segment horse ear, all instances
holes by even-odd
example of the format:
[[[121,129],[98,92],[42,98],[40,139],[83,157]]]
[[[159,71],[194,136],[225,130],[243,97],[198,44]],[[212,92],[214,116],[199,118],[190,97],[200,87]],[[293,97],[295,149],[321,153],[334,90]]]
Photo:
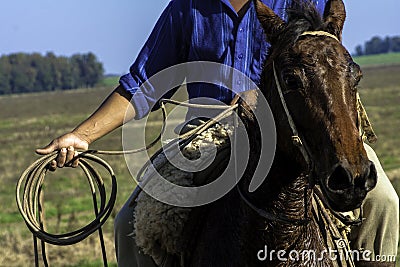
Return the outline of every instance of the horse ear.
[[[341,42],[342,38],[342,32],[344,24],[346,17],[346,12],[344,4],[342,0],[329,0],[326,4],[324,12],[324,21],[326,25],[326,30],[330,33],[336,36]]]
[[[254,0],[257,14],[257,16],[265,32],[267,37],[267,42],[268,40],[272,44],[276,38],[284,27],[285,23],[277,14],[275,14],[273,10],[268,7],[263,3],[259,0]]]

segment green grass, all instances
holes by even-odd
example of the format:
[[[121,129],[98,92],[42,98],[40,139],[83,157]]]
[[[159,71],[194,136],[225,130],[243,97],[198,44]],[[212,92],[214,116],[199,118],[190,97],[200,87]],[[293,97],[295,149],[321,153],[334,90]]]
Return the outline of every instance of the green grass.
[[[388,65],[372,66],[362,67],[363,74],[363,78],[359,86],[360,90],[367,89],[377,89],[378,91],[374,93],[374,94],[383,100],[380,101],[390,101],[390,95],[387,97],[383,91],[379,93],[379,88],[391,88],[398,89],[400,84],[399,81],[400,67],[400,63],[395,65]]]
[[[116,87],[118,85],[119,79],[121,77],[117,76],[106,76],[108,77],[104,77],[98,84],[98,86],[112,87]]]
[[[356,57],[353,58],[355,62],[356,62],[363,67],[373,66],[386,65],[391,65],[400,64],[400,53],[386,53],[388,54],[368,55],[364,56]]]

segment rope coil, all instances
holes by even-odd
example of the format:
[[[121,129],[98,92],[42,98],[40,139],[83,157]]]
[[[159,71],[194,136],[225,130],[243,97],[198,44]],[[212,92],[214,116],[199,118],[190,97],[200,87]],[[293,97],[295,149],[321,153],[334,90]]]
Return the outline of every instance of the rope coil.
[[[95,155],[83,152],[79,153],[79,166],[83,171],[88,181],[92,196],[95,217],[89,224],[71,232],[60,234],[52,234],[46,231],[44,226],[43,185],[45,176],[48,170],[47,166],[53,160],[57,158],[57,151],[38,159],[23,172],[16,186],[16,199],[19,210],[26,224],[33,235],[34,240],[35,258],[35,265],[39,266],[37,243],[39,238],[41,240],[42,256],[45,266],[48,266],[46,254],[45,243],[62,246],[75,244],[83,240],[94,232],[98,230],[101,243],[104,266],[107,266],[106,253],[104,243],[103,234],[101,228],[109,217],[115,204],[117,191],[117,184],[114,172],[108,163]],[[104,183],[102,177],[90,162],[94,162],[105,168],[111,177],[111,191],[108,200]],[[98,206],[96,188],[98,191],[100,205]]]

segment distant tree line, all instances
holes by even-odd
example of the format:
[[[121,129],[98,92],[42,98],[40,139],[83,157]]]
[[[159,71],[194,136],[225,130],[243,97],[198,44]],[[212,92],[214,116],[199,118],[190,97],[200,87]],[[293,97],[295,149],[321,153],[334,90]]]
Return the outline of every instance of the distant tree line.
[[[70,57],[60,56],[55,56],[53,52],[49,52],[44,56],[38,53],[29,54],[23,53],[16,53],[8,55],[4,55],[0,57],[0,94],[7,94],[27,92],[49,91],[58,90],[66,90],[81,87],[93,87],[103,76],[103,65],[99,62],[94,54],[90,52],[85,54],[75,54]]]
[[[362,47],[362,45],[358,45],[355,49],[356,56],[368,55],[379,54],[394,52],[400,52],[400,36],[388,37],[383,38],[376,36],[370,40],[366,42]]]

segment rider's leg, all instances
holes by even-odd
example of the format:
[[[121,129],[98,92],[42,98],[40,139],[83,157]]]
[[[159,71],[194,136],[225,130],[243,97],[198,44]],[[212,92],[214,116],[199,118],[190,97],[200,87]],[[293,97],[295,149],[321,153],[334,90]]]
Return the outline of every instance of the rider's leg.
[[[116,255],[119,267],[156,267],[156,265],[150,256],[146,255],[141,252],[137,246],[133,236],[132,237],[133,232],[134,208],[130,206],[132,195],[119,212],[115,219],[114,224],[115,246],[116,251]]]
[[[352,229],[351,240],[351,245],[353,249],[363,251],[366,253],[360,253],[360,262],[356,263],[356,266],[395,266],[394,258],[397,254],[397,250],[399,230],[399,199],[396,192],[391,184],[382,167],[373,149],[367,145],[364,145],[369,158],[375,165],[378,176],[378,181],[376,186],[367,196],[362,206],[363,212],[363,216],[365,219],[361,225]],[[362,255],[368,256],[364,260]]]

